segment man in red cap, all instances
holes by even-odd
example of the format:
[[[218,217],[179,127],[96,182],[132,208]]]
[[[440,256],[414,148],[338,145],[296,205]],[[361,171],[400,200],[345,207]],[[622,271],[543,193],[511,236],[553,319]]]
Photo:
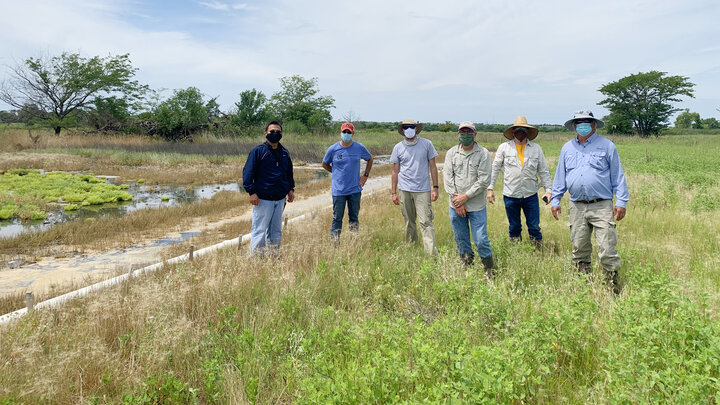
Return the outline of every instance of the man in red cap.
[[[341,232],[344,213],[347,204],[350,230],[357,231],[359,224],[358,216],[359,212],[362,188],[365,184],[369,176],[373,161],[371,154],[363,145],[358,142],[353,141],[354,131],[354,124],[347,122],[341,125],[340,141],[334,144],[327,150],[322,163],[323,168],[332,174],[331,190],[333,201],[333,219],[330,233],[332,242],[337,242]],[[360,175],[360,159],[367,161],[364,173]]]

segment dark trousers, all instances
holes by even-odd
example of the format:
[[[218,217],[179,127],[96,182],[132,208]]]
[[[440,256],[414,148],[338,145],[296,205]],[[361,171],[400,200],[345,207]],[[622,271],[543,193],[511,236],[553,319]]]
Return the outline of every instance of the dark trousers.
[[[359,227],[358,215],[360,210],[361,192],[358,192],[354,194],[342,196],[333,196],[333,219],[331,227],[331,238],[336,239],[340,236],[345,208],[346,204],[347,206],[350,230],[353,231],[357,231]]]
[[[542,236],[539,224],[539,200],[537,194],[524,198],[515,198],[503,196],[504,202],[509,223],[509,235],[512,239],[521,237],[522,226],[521,219],[521,210],[524,212],[529,235],[531,239],[536,239],[541,240]]]

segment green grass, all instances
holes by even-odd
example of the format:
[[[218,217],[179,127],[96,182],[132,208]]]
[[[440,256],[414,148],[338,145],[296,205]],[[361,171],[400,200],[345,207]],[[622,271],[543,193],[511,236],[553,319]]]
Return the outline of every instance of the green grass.
[[[561,221],[554,221],[545,206],[540,214],[546,250],[538,254],[528,243],[514,244],[507,240],[507,221],[501,203],[488,207],[488,228],[499,271],[493,284],[485,280],[480,264],[466,271],[459,262],[448,220],[446,195],[434,204],[438,256],[426,256],[420,246],[404,244],[402,215],[386,193],[363,197],[359,234],[343,233],[339,247],[329,245],[330,213],[324,212],[311,221],[285,230],[281,258],[249,261],[245,251],[230,250],[173,267],[53,311],[37,311],[0,333],[0,401],[73,403],[96,402],[155,403],[398,403],[716,403],[720,395],[720,292],[720,217],[715,209],[696,211],[691,205],[703,186],[710,191],[718,186],[708,178],[699,183],[685,181],[700,166],[711,174],[716,170],[709,158],[716,151],[717,137],[699,141],[669,137],[650,141],[616,138],[632,192],[627,217],[618,223],[622,293],[615,299],[598,280],[578,280],[571,263],[566,204]],[[555,160],[564,139],[557,138],[542,144],[550,160]],[[651,171],[643,161],[646,148],[659,163]],[[638,190],[650,183],[660,184],[641,197]],[[671,203],[662,203],[671,188],[677,196]]]

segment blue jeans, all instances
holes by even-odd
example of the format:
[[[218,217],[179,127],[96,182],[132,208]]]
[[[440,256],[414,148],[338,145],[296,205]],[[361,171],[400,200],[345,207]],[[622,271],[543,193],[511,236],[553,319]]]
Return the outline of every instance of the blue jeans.
[[[453,207],[449,207],[449,216],[459,254],[473,254],[473,250],[470,239],[472,234],[472,238],[477,248],[478,255],[483,258],[492,256],[491,248],[487,231],[487,220],[486,209],[478,211],[467,212],[464,218],[458,215]]]
[[[541,240],[542,236],[539,224],[539,216],[540,212],[538,195],[537,194],[524,198],[514,198],[505,196],[503,197],[509,224],[509,236],[512,238],[521,238],[522,226],[520,212],[524,212],[529,235],[531,239]]]
[[[259,199],[258,205],[253,206],[250,255],[257,253],[261,255],[265,253],[266,246],[270,248],[272,254],[277,252],[281,243],[282,235],[282,216],[285,204],[285,198],[277,201]]]
[[[333,217],[330,234],[332,239],[336,240],[340,236],[345,207],[347,205],[349,221],[349,226],[351,231],[357,231],[359,227],[358,215],[360,210],[361,192],[358,192],[350,195],[338,196],[332,196],[333,202]]]

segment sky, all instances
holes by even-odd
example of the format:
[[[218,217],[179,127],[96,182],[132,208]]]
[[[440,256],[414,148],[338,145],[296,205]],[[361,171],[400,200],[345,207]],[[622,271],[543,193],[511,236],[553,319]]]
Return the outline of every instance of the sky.
[[[255,88],[269,95],[279,90],[279,78],[296,74],[318,80],[320,94],[335,97],[334,118],[339,120],[349,116],[359,120],[398,121],[409,117],[423,122],[466,121],[508,124],[521,114],[532,124],[562,124],[578,109],[591,109],[599,118],[609,112],[596,104],[604,98],[598,88],[630,74],[655,70],[688,77],[695,85],[695,97],[676,104],[706,117],[720,116],[720,0],[613,0],[590,2],[551,0],[427,0],[404,1],[382,0],[346,1],[235,0],[170,1],[112,0],[0,0],[0,82],[9,78],[9,69],[27,58],[59,55],[63,52],[77,52],[86,57],[128,54],[137,71],[136,79],[169,97],[174,89],[197,87],[208,97],[217,97],[222,109],[229,112],[243,90]]]

